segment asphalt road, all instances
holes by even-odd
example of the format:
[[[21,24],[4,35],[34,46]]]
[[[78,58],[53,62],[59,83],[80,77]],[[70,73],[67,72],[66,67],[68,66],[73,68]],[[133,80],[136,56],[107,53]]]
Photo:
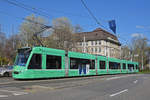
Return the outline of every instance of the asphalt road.
[[[17,81],[10,78],[0,78],[0,100],[51,100],[149,100],[150,98],[150,74],[131,74],[129,75],[116,75],[87,77],[69,78],[57,79],[37,80],[33,80]]]

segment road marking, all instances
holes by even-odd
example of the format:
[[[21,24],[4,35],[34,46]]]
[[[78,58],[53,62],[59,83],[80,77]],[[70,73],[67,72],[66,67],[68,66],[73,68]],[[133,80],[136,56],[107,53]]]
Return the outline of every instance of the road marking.
[[[0,95],[0,99],[2,97],[8,97],[8,95]]]
[[[144,77],[142,78],[147,79],[149,77]]]
[[[139,80],[135,80],[134,83],[136,84],[138,81]]]
[[[108,78],[105,79],[107,80],[111,80],[123,78],[134,76],[139,76],[137,75],[128,75],[124,76],[120,76],[119,78],[119,76]]]
[[[30,83],[43,82],[52,82],[57,80],[61,81],[62,80],[73,80],[73,78],[65,78],[63,79],[56,79],[42,80],[36,80],[32,81],[34,80],[28,81],[16,81],[6,82],[0,83],[0,85],[3,85],[15,83]],[[131,75],[121,76],[122,79],[122,77],[135,76],[139,76],[137,74],[135,75]],[[92,79],[88,77],[86,77],[88,78],[84,77],[85,78],[82,77],[77,79]],[[97,77],[96,76],[96,78],[97,78]],[[105,78],[105,77],[104,76],[104,78]],[[107,80],[107,79],[106,78],[106,80]],[[109,80],[109,79],[108,78],[108,80]]]
[[[105,80],[111,80],[118,79],[128,77],[130,76],[123,76],[117,77],[119,76],[115,77],[108,78]]]
[[[10,92],[14,95],[24,95],[29,93],[26,92],[21,92],[17,91],[5,90],[0,90],[0,91],[5,92]]]
[[[120,78],[121,77],[112,77],[110,78],[105,79],[107,80],[112,80]]]
[[[14,93],[12,94],[16,96],[19,95],[24,95],[29,93],[25,93],[19,92],[18,93]]]
[[[123,90],[119,92],[112,94],[109,96],[111,97],[115,96],[128,91],[128,89],[124,89],[126,90]]]
[[[0,83],[0,85],[3,85],[15,83],[31,83],[44,82],[51,82],[59,80],[57,81],[67,80],[65,81],[69,80],[73,80],[73,78],[63,78],[65,79],[61,78],[63,79],[55,79],[41,80],[36,80],[32,81],[34,80],[28,81],[16,81],[6,82]],[[88,77],[86,77],[88,78],[84,77],[80,77],[82,78],[76,78],[79,79],[93,79]]]

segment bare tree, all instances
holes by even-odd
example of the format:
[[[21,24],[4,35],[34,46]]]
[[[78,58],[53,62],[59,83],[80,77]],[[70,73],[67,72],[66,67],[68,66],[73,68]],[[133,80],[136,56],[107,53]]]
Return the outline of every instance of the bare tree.
[[[147,58],[148,47],[147,38],[145,37],[139,36],[137,37],[132,38],[132,43],[131,41],[130,47],[132,51],[131,56],[132,57],[134,61],[138,61],[140,64],[142,70],[142,67],[144,67],[144,69],[147,67],[145,66],[147,62],[145,61],[149,58]]]
[[[21,42],[23,46],[32,46],[36,43],[35,42],[33,39],[33,35],[38,32],[40,32],[43,27],[44,24],[47,24],[47,22],[44,18],[38,17],[36,17],[36,16],[32,14],[32,15],[27,17],[25,21],[21,24],[20,29],[20,34],[19,34],[21,38]]]
[[[121,59],[130,60],[130,51],[129,47],[125,45],[126,46],[122,46],[121,49]]]
[[[52,47],[54,47],[55,48],[67,50],[67,51],[72,50],[72,49],[75,45],[75,38],[73,34],[74,33],[74,29],[71,23],[67,18],[63,17],[61,18],[57,18],[53,20],[53,25],[52,25],[54,30],[53,33],[49,38],[50,42],[49,40],[49,45],[47,46]],[[53,45],[52,43],[53,41]]]

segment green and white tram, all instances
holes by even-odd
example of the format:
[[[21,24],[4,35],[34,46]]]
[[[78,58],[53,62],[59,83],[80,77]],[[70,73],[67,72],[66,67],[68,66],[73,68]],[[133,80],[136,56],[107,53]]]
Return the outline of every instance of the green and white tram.
[[[13,74],[12,74],[14,79],[28,79],[47,78],[65,77],[80,76],[96,75],[113,74],[130,73],[134,73],[139,71],[138,68],[138,62],[134,62],[123,60],[118,59],[114,58],[108,58],[104,56],[98,56],[85,53],[71,52],[72,51],[67,52],[63,50],[49,48],[43,47],[34,47],[32,48],[24,48],[18,49],[18,54],[17,52],[16,60],[14,65]]]

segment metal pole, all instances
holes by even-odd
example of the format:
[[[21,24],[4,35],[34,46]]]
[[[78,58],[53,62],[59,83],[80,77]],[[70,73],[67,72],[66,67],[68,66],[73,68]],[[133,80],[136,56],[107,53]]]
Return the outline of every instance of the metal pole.
[[[13,50],[15,48],[14,41],[14,35],[13,37],[14,33],[14,26],[12,24],[12,40]]]
[[[86,47],[85,40],[85,33],[84,35],[84,43],[83,41],[84,45],[84,54],[85,52],[85,47],[86,49],[85,45]]]
[[[108,53],[107,56],[110,57],[110,47],[108,46],[108,42],[105,43],[107,43],[106,46],[107,44],[107,49]]]
[[[106,42],[106,50],[105,48],[106,52],[107,62],[107,74],[108,72],[108,66],[109,66],[108,62],[108,58],[107,47],[107,39]]]
[[[122,49],[120,45],[120,59],[122,59]]]
[[[108,57],[110,57],[110,48],[108,48]]]
[[[143,54],[142,56],[142,71],[143,69]]]
[[[150,69],[150,55],[149,57],[149,71]]]
[[[132,55],[130,50],[129,53],[131,62],[132,60]]]

